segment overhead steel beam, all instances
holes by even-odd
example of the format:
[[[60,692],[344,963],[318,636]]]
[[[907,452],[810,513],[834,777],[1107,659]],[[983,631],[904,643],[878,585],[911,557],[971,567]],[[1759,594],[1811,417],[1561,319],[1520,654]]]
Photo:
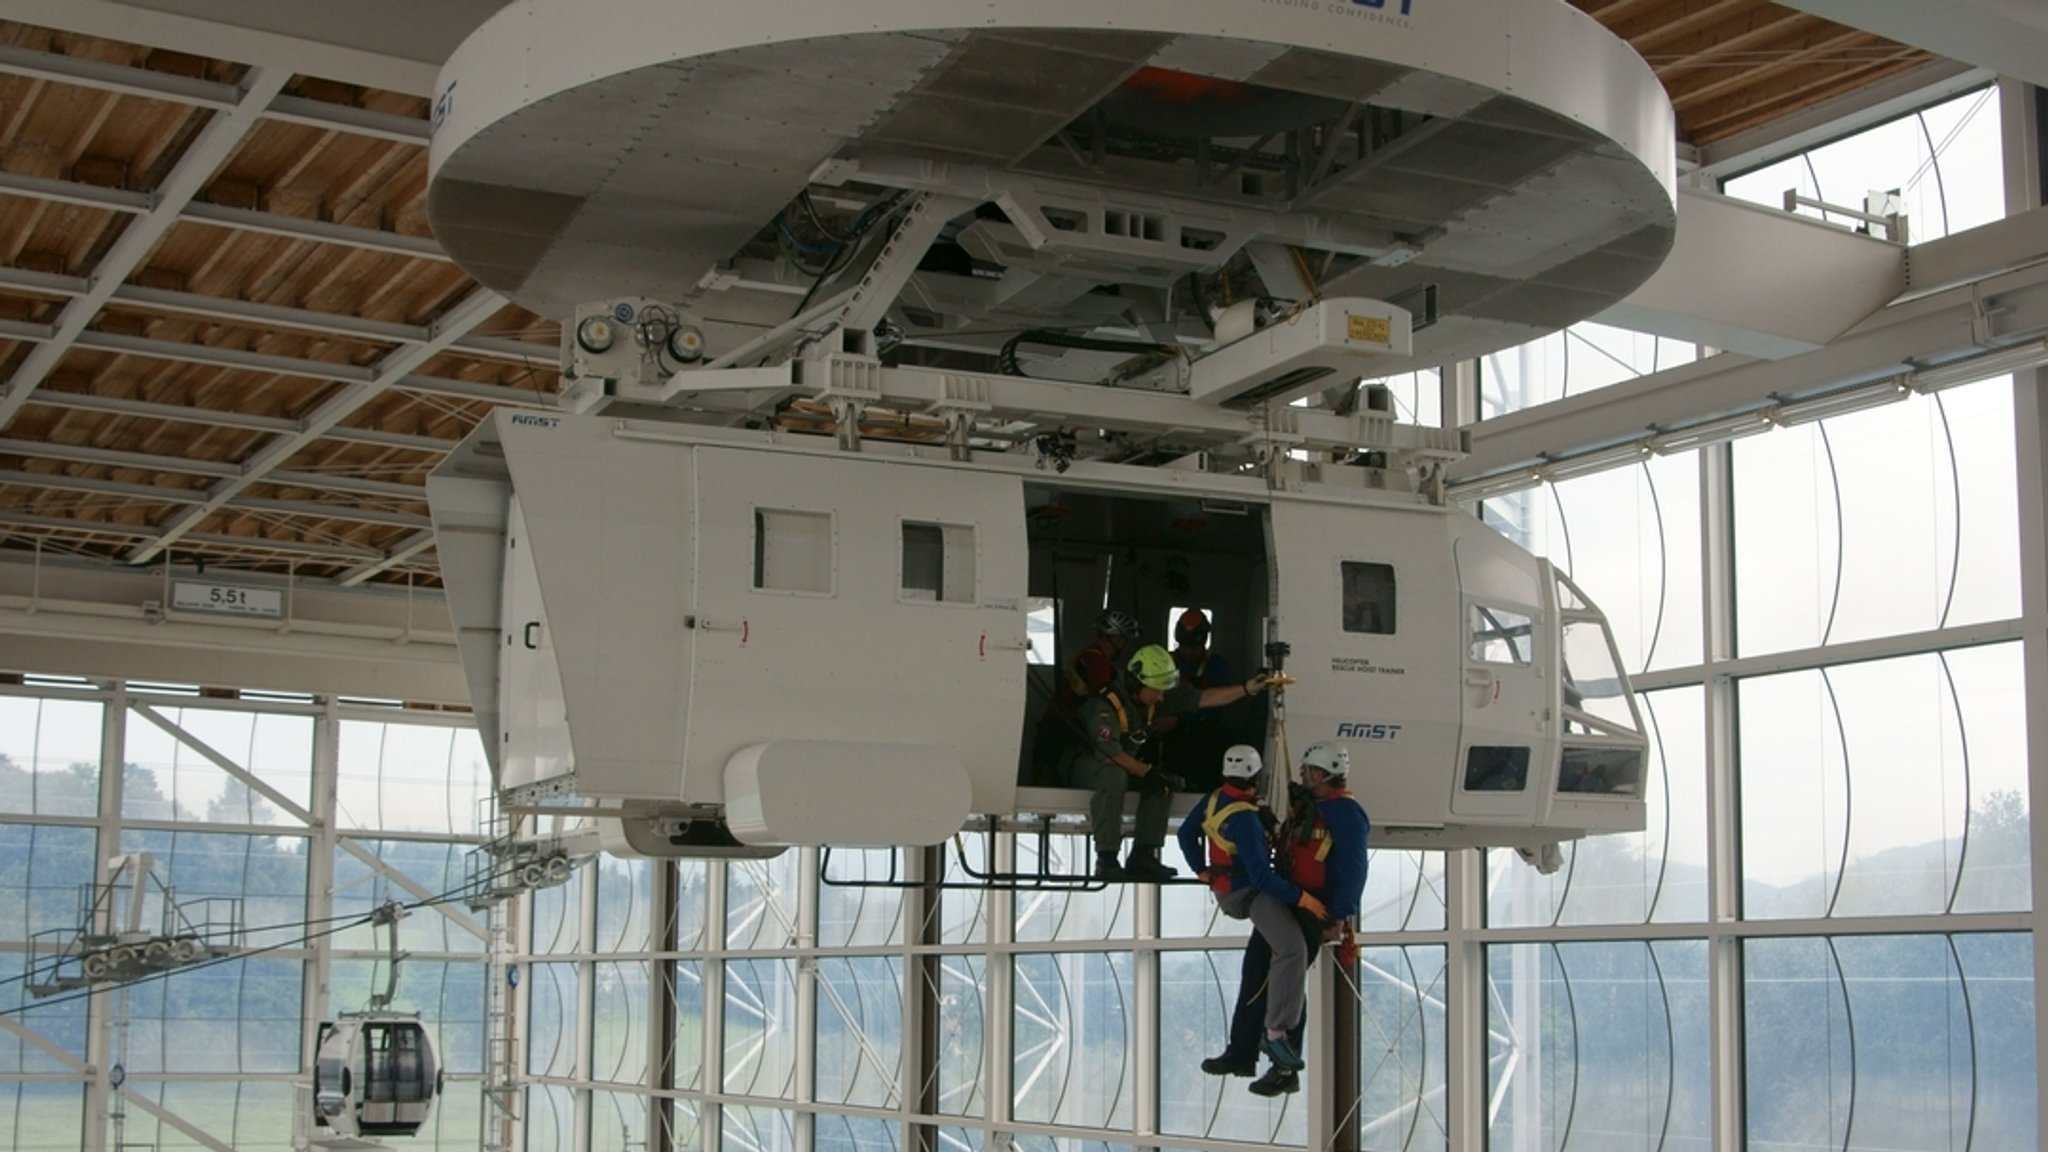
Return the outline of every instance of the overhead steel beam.
[[[233,108],[240,102],[240,92],[234,85],[86,58],[0,45],[0,72],[218,111]],[[300,97],[279,94],[264,111],[265,118],[425,148],[430,141],[431,127],[424,120]]]
[[[201,504],[177,516],[158,538],[129,550],[129,563],[144,563],[196,527],[208,514],[232,501],[251,484],[257,482],[358,409],[405,379],[412,371],[484,322],[504,306],[505,298],[481,288],[434,322],[432,338],[420,344],[406,346],[384,356],[371,379],[349,384],[341,392],[325,401],[304,423],[302,431],[276,439],[245,464],[244,476],[218,483]],[[420,528],[429,527],[424,517],[414,517],[406,526]]]
[[[224,478],[237,475],[241,469],[232,463],[198,460],[182,457],[108,449],[91,446],[0,437],[0,453],[101,465],[111,467],[152,470]]]
[[[360,565],[345,572],[336,578],[338,584],[343,587],[355,587],[377,574],[404,563],[433,548],[437,538],[431,528],[417,533],[396,545],[383,558]]]
[[[324,433],[324,439],[414,451],[442,454],[452,451],[459,441],[431,436],[352,427],[335,427]]]
[[[256,210],[200,202],[184,204],[178,212],[178,219],[304,241],[358,248],[417,259],[447,262],[450,258],[431,238]],[[134,215],[150,213],[162,195],[0,171],[0,194],[74,205]]]
[[[381,498],[424,502],[427,498],[425,488],[421,486],[342,475],[299,471],[273,470],[265,479],[265,483]]]
[[[360,227],[287,215],[206,203],[192,203],[182,211],[182,219],[230,228],[279,236],[284,238],[359,248],[417,259],[445,262],[451,260],[433,239],[383,230]]]
[[[247,413],[44,389],[31,398],[31,404],[53,407],[280,434],[296,433],[303,428],[302,421]],[[459,440],[383,430],[338,426],[325,432],[323,438],[336,441],[443,454],[453,449]]]
[[[0,339],[5,339],[28,342],[41,343],[54,339],[55,333],[54,326],[7,320],[0,320]]]
[[[74,410],[98,412],[272,433],[291,433],[299,430],[301,422],[286,418],[133,399],[44,389],[30,399],[31,404]]]
[[[266,118],[332,131],[425,148],[430,143],[431,127],[426,120],[288,95],[279,95],[265,112]]]
[[[242,92],[234,85],[76,56],[27,49],[10,45],[0,45],[0,74],[16,75],[219,111],[231,110],[241,102]]]
[[[205,500],[206,492],[202,489],[183,489],[53,473],[30,472],[16,469],[0,469],[0,484],[11,484],[40,489],[120,496],[133,499],[179,504],[197,505]]]
[[[32,349],[13,375],[0,402],[0,430],[10,424],[30,394],[46,379],[116,290],[140,266],[178,219],[180,211],[233,153],[289,78],[287,71],[257,67],[245,74],[238,103],[231,109],[214,114],[192,140],[157,189],[153,206],[125,228],[92,270],[93,289],[67,302],[57,318],[55,338]]]
[[[179,520],[202,518],[220,508],[238,511],[267,512],[285,515],[340,520],[358,523],[418,529],[430,526],[428,516],[349,504],[334,504],[309,500],[297,500],[241,495],[214,505],[205,492],[189,511],[180,514]],[[159,541],[152,546],[159,550],[168,545],[169,541]],[[181,539],[188,530],[178,532],[176,538]],[[241,479],[228,484],[254,482]]]
[[[128,214],[144,214],[155,205],[155,197],[148,193],[8,172],[0,172],[0,193]]]
[[[559,363],[559,349],[552,345],[542,345],[511,339],[472,336],[458,342],[451,350],[484,358],[504,360],[525,365]]]
[[[340,560],[381,558],[380,550],[362,546],[276,539],[227,533],[193,532],[186,535],[183,542],[188,545],[207,545],[230,548],[244,548],[256,551],[268,551]],[[144,525],[136,538],[154,537],[157,530]]]
[[[373,369],[344,363],[253,352],[240,349],[95,331],[86,331],[77,335],[74,342],[80,348],[226,368],[344,383],[365,382],[373,376]]]
[[[112,296],[116,302],[223,321],[284,328],[346,338],[395,343],[420,342],[428,337],[424,326],[365,319],[349,315],[130,284],[124,284]],[[35,274],[22,274],[17,270],[0,268],[0,286],[20,285],[33,290]]]
[[[430,520],[424,515],[347,504],[238,495],[230,500],[212,503],[208,489],[185,489],[55,473],[32,472],[16,469],[0,469],[0,483],[51,491],[65,491],[187,506],[190,511],[181,517],[205,511],[206,515],[221,508],[415,529],[427,529]],[[222,484],[248,483],[246,476]],[[151,537],[163,535],[165,528],[152,530]]]
[[[395,386],[404,390],[486,402],[504,406],[547,408],[557,407],[556,395],[508,386],[432,376],[409,375],[396,382]]]

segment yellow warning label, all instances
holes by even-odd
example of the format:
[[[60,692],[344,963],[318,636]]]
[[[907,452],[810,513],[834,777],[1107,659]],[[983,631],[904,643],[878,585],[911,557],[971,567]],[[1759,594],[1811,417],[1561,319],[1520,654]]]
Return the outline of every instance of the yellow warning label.
[[[1391,344],[1391,322],[1388,318],[1355,315],[1347,313],[1347,339],[1352,342],[1366,342],[1384,345]]]

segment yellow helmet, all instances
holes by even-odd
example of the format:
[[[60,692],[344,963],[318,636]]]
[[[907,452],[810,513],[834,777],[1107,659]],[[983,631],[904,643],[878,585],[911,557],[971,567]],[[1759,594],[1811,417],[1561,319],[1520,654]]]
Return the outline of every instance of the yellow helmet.
[[[1174,689],[1179,684],[1179,670],[1170,653],[1164,648],[1156,644],[1143,646],[1135,651],[1127,664],[1127,673],[1136,683],[1161,691]]]

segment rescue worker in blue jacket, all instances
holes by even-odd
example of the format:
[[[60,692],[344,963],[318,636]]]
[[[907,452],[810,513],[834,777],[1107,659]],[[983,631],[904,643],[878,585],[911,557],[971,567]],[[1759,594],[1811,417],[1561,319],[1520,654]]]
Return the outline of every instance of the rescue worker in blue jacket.
[[[1319,743],[1305,750],[1301,759],[1302,795],[1276,839],[1276,865],[1293,883],[1319,897],[1328,912],[1320,921],[1301,916],[1299,926],[1312,963],[1326,940],[1348,939],[1346,933],[1359,912],[1366,876],[1370,821],[1363,808],[1348,790],[1349,751],[1339,744]],[[1251,1076],[1256,1071],[1266,1013],[1272,952],[1262,933],[1247,942],[1228,1044],[1223,1054],[1203,1060],[1201,1069],[1208,1074]],[[1299,1091],[1299,1071],[1276,1064],[1249,1087],[1256,1095],[1271,1096]],[[1300,1053],[1306,1016],[1301,1017],[1288,1030],[1293,1051]]]
[[[1258,787],[1264,764],[1256,748],[1237,744],[1224,753],[1221,787],[1197,804],[1180,826],[1178,838],[1185,860],[1210,886],[1224,915],[1251,921],[1269,954],[1264,984],[1263,1036],[1248,1056],[1254,1068],[1259,1050],[1269,1055],[1275,1069],[1294,1073],[1303,1066],[1298,1040],[1290,1035],[1304,1018],[1306,967],[1312,951],[1311,938],[1297,918],[1297,909],[1319,924],[1329,919],[1323,901],[1275,870],[1260,814]]]
[[[1138,757],[1158,718],[1232,703],[1288,680],[1262,671],[1242,683],[1200,689],[1182,683],[1170,653],[1158,645],[1145,645],[1132,654],[1122,676],[1082,702],[1076,714],[1089,746],[1069,763],[1069,785],[1091,789],[1090,814],[1097,859],[1094,874],[1098,879],[1158,882],[1172,878],[1176,871],[1158,858],[1165,837],[1170,794],[1181,787],[1180,779]],[[1124,798],[1133,789],[1139,793],[1133,844],[1127,862],[1119,863]]]

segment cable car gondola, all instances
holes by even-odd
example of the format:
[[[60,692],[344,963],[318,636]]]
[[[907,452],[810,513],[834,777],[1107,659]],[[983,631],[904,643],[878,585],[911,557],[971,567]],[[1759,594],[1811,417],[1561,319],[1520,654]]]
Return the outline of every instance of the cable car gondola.
[[[391,932],[391,970],[383,994],[372,996],[369,1011],[345,1014],[321,1025],[316,1046],[313,1089],[314,1125],[342,1138],[415,1136],[430,1119],[443,1082],[431,1038],[416,1014],[389,1011],[397,981],[396,921],[404,911],[393,903],[379,908],[373,922]]]
[[[347,1015],[321,1027],[315,1067],[316,1123],[344,1136],[414,1136],[430,1118],[442,1083],[430,1036],[415,1015],[377,1012]]]

